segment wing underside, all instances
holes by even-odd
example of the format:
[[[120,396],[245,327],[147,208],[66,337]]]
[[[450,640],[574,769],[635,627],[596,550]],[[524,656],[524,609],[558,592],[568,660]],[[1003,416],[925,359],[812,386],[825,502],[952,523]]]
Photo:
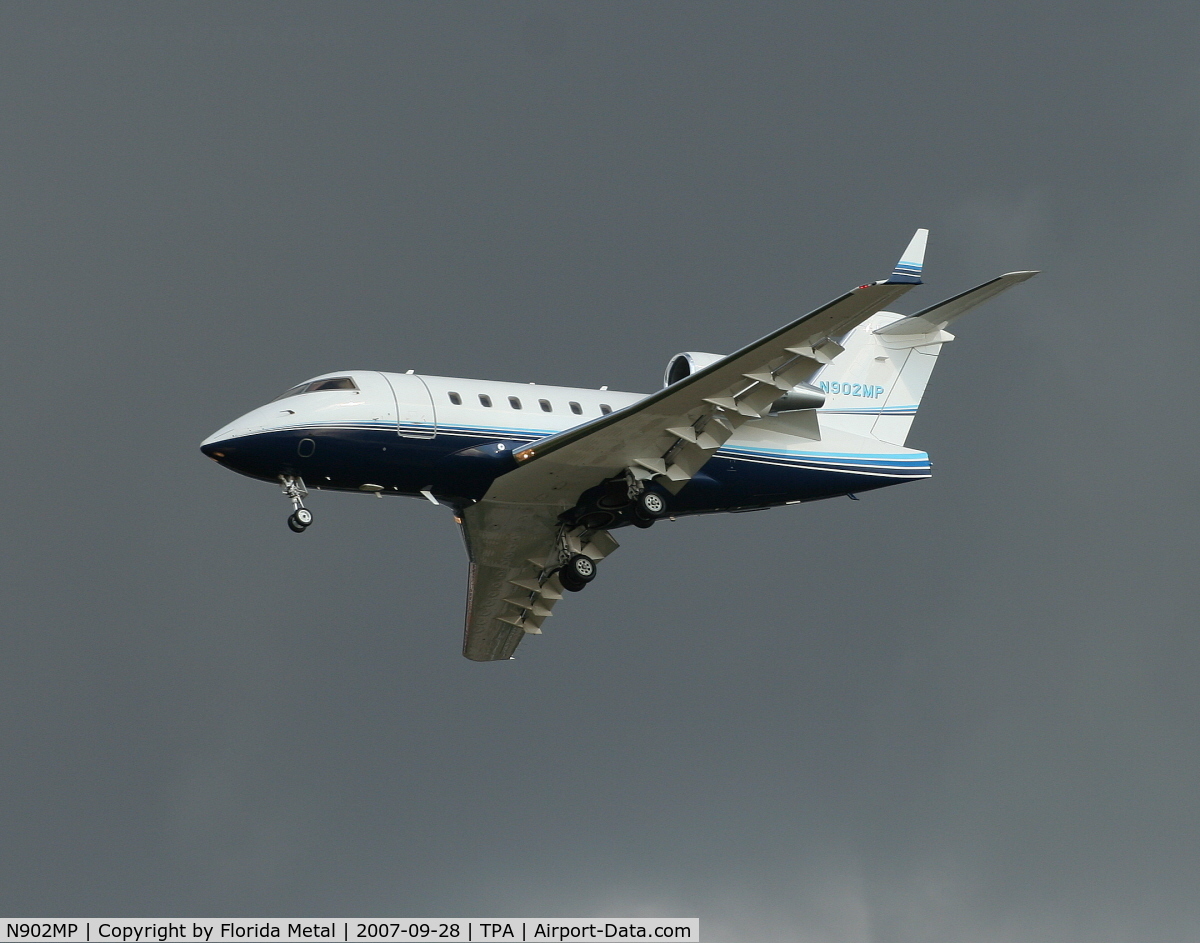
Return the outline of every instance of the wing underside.
[[[558,522],[558,507],[490,502],[485,500],[464,510],[461,524],[470,560],[470,568],[463,652],[468,659],[481,661],[509,659],[525,634],[541,634],[541,626],[564,593],[555,569],[569,553],[583,553],[598,562],[618,547],[616,541],[604,530],[574,534]]]
[[[618,546],[608,532],[572,523],[560,515],[576,506],[582,492],[622,474],[634,492],[651,484],[677,494],[743,423],[763,418],[782,395],[805,385],[843,350],[845,335],[919,283],[926,231],[919,229],[891,279],[861,286],[748,346],[623,409],[530,444],[516,453],[518,467],[496,479],[482,500],[462,511],[462,525],[472,564],[463,654],[474,660],[509,659],[525,633],[537,633],[564,592],[555,569],[574,552],[600,560]],[[792,426],[799,434],[821,439],[815,409]]]

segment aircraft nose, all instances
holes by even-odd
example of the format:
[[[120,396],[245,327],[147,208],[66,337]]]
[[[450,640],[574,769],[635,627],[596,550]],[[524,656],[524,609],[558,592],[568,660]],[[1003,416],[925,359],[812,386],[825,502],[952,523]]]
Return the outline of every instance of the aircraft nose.
[[[239,435],[243,433],[248,425],[246,418],[242,418],[226,424],[205,438],[200,444],[200,451],[208,457],[223,463],[230,453],[236,450],[236,441]]]
[[[271,442],[262,442],[259,436],[257,442],[253,436],[249,438],[233,436],[220,438],[214,437],[200,444],[200,451],[225,469],[254,477],[266,476],[268,480],[273,479],[277,472],[272,470],[279,457]]]
[[[286,471],[288,462],[297,452],[297,436],[287,433],[280,434],[269,430],[248,431],[244,432],[239,429],[240,420],[210,436],[199,444],[200,451],[207,457],[215,461],[225,469],[259,479],[271,481],[276,479],[281,470]]]
[[[229,450],[229,443],[225,441],[217,441],[207,440],[201,444],[200,449],[204,455],[216,461],[221,462],[227,457]]]

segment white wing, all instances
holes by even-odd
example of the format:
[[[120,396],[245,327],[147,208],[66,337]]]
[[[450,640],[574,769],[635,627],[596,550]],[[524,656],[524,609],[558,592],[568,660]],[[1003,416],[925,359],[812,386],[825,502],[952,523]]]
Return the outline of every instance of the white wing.
[[[509,658],[525,633],[538,633],[563,591],[554,570],[571,552],[582,552],[598,561],[618,546],[606,531],[562,524],[558,515],[576,506],[581,493],[611,477],[627,473],[636,480],[652,481],[677,494],[742,423],[765,416],[777,398],[807,382],[842,350],[840,339],[918,283],[926,232],[919,230],[889,281],[861,286],[740,350],[623,409],[537,441],[514,453],[519,467],[497,478],[481,501],[463,511],[463,529],[472,563],[463,654],[476,661]],[[808,425],[810,436],[820,438],[814,411]]]
[[[474,661],[508,660],[525,634],[540,634],[542,625],[564,593],[554,569],[560,562],[560,546],[600,561],[619,545],[605,530],[585,534],[564,532],[558,521],[559,508],[546,505],[523,505],[484,500],[463,511],[462,527],[470,559],[470,567],[463,655]]]
[[[583,490],[628,468],[640,479],[652,479],[676,494],[742,423],[763,417],[778,398],[811,380],[819,369],[843,351],[839,339],[911,288],[911,284],[883,283],[861,287],[754,343],[621,410],[534,442],[514,453],[519,467],[495,480],[484,501],[571,508]],[[815,412],[810,415],[808,427],[811,438],[820,439]]]

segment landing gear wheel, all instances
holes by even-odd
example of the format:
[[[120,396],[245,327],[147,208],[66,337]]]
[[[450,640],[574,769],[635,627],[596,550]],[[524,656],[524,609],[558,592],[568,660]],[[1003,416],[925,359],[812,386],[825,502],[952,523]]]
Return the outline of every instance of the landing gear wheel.
[[[643,528],[648,528],[667,511],[666,500],[658,492],[647,490],[640,493],[636,498],[631,519],[634,525]]]
[[[637,509],[646,517],[655,518],[662,516],[666,510],[666,501],[658,492],[646,490],[639,495],[636,502]]]
[[[594,579],[597,571],[595,562],[590,558],[581,554],[574,554],[559,568],[559,579],[565,589],[572,592],[578,592]]]
[[[302,479],[297,476],[287,475],[280,475],[279,477],[284,495],[292,501],[293,511],[287,520],[288,526],[294,533],[302,533],[313,522],[313,513],[303,506],[303,499],[308,493]]]

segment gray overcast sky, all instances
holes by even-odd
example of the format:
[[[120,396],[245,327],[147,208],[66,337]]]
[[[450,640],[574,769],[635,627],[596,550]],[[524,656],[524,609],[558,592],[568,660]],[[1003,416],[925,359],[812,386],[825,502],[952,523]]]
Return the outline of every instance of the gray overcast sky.
[[[0,912],[61,915],[700,915],[706,940],[859,943],[1193,941],[1200,937],[1196,435],[1200,7],[1193,3],[866,3],[0,4],[0,197],[4,500],[0,688]],[[423,502],[316,495],[317,528],[295,537],[278,492],[215,467],[196,450],[204,435],[295,382],[330,369],[374,368],[651,391],[677,350],[731,350],[863,281],[884,276],[917,226],[932,229],[925,285],[904,299],[911,311],[1005,271],[1036,267],[1045,273],[963,320],[940,362],[909,443],[934,455],[935,479],[848,500],[629,531],[599,580],[505,665],[473,665],[459,655],[466,557],[448,514]]]

